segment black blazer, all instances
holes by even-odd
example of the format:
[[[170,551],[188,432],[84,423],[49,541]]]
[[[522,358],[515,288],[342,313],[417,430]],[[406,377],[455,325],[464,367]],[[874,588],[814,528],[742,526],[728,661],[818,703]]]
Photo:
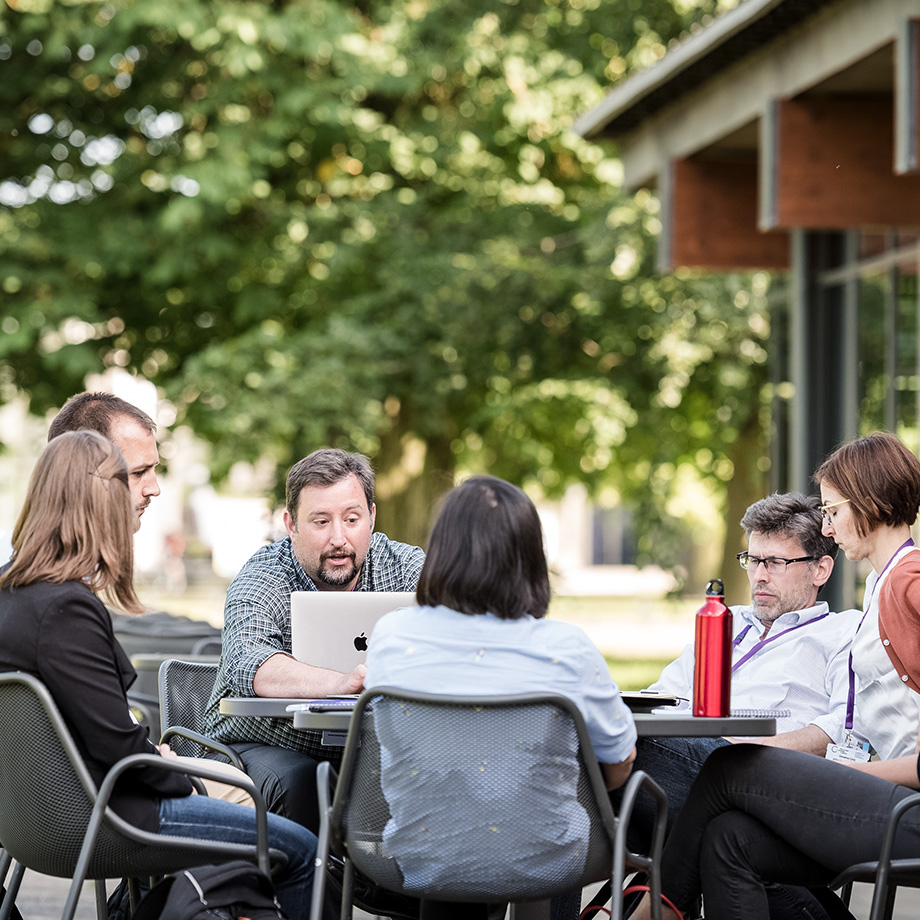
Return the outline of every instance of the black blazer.
[[[126,692],[137,676],[124,650],[115,638],[110,613],[92,591],[80,581],[57,585],[45,582],[22,587],[0,589],[0,671],[24,670],[44,682],[59,708],[97,786],[114,763],[128,755],[138,753],[157,753],[144,728],[136,723],[130,713]],[[124,773],[114,790],[111,805],[115,813],[144,830],[157,831],[159,822],[158,807],[159,799],[189,795],[192,790],[188,777],[149,766]]]

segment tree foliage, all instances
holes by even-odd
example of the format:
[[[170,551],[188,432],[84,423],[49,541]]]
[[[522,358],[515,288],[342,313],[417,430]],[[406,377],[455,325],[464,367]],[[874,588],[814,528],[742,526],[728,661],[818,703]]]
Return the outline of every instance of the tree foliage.
[[[379,471],[382,525],[403,538],[422,540],[432,502],[460,470],[488,470],[553,495],[574,480],[614,491],[635,506],[648,541],[662,520],[683,466],[723,483],[733,475],[732,449],[758,412],[765,357],[764,280],[744,278],[655,277],[656,201],[647,194],[622,196],[615,153],[574,136],[568,126],[616,81],[660,55],[666,43],[719,8],[718,0],[393,0],[379,3],[281,0],[111,0],[9,0],[0,20],[0,215],[2,318],[0,400],[26,390],[36,412],[58,405],[92,372],[117,364],[153,379],[176,406],[178,417],[211,443],[213,472],[220,477],[237,461],[270,458],[281,472],[312,448],[329,443],[372,453]],[[662,542],[643,551],[661,559]]]

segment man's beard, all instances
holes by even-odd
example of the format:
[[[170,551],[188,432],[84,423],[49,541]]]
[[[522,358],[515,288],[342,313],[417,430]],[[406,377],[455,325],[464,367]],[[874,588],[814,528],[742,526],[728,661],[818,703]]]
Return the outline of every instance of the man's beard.
[[[353,554],[350,556],[351,564],[348,568],[337,566],[331,569],[327,569],[325,563],[329,557],[328,555],[321,557],[318,575],[318,580],[331,587],[343,587],[347,585],[356,577],[358,570],[355,564],[355,558]]]

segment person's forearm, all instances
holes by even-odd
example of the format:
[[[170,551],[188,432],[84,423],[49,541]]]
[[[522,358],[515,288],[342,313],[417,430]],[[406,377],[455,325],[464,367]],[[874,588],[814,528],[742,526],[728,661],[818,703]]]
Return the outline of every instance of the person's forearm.
[[[618,788],[623,785],[630,776],[637,753],[635,746],[631,753],[624,761],[613,764],[605,763],[601,764],[607,790],[611,791]]]
[[[280,652],[270,657],[258,668],[253,683],[253,688],[257,696],[266,697],[318,698],[340,693],[357,693],[363,685],[364,665],[360,666],[349,674],[308,665]]]
[[[816,725],[810,724],[800,729],[788,732],[783,732],[773,736],[762,737],[757,741],[763,745],[780,747],[791,750],[796,750],[825,756],[827,745],[833,741],[825,732]]]
[[[920,789],[920,780],[918,780],[917,755],[913,754],[887,760],[870,761],[865,763],[855,763],[843,760],[844,765],[913,789]]]

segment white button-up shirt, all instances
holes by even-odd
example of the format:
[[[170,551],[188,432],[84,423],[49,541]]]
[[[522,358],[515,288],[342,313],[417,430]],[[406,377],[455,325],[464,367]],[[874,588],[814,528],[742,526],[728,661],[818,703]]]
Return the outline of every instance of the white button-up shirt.
[[[857,609],[828,615],[828,604],[822,602],[807,609],[785,613],[774,621],[763,645],[732,674],[730,709],[756,709],[789,710],[790,716],[777,718],[777,732],[793,731],[810,724],[816,725],[836,743],[844,741],[848,686],[848,658],[851,641],[862,615]],[[694,645],[686,646],[679,658],[667,666],[650,690],[693,700]],[[733,649],[733,663],[737,662],[758,645],[764,627],[751,606],[730,607],[733,615],[733,635],[736,639],[749,626],[743,638]],[[864,739],[857,714],[853,734]]]

